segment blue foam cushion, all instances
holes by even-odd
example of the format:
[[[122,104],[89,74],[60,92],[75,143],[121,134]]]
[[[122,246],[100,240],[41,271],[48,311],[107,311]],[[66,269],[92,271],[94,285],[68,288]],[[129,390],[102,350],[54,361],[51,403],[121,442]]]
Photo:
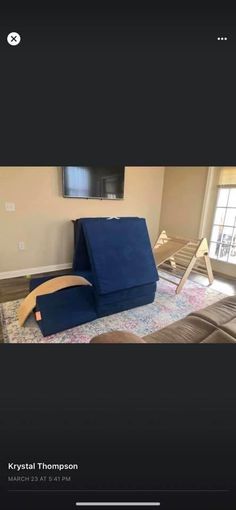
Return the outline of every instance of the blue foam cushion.
[[[75,246],[73,262],[73,271],[91,271],[91,263],[87,249],[87,245],[84,233],[83,224],[83,220],[74,220],[74,242]]]
[[[129,298],[129,299],[114,303],[108,304],[99,304],[99,306],[97,310],[98,314],[98,317],[108,316],[109,315],[121,312],[126,310],[131,309],[149,304],[153,302],[155,297],[155,293],[154,293],[147,294],[149,295],[133,298],[134,299]]]
[[[93,287],[89,286],[80,286],[78,287],[72,287],[47,295],[38,296],[36,300],[36,311],[40,311],[41,315],[41,319],[38,323],[44,337],[76,326],[93,320],[97,318],[97,314],[95,309]]]
[[[156,288],[156,283],[152,283],[150,284],[149,284],[137,287],[134,287],[130,289],[126,289],[107,294],[100,295],[95,290],[95,300],[97,304],[110,304],[118,302],[125,300],[132,299],[138,297],[145,296],[149,294],[155,294]]]
[[[96,289],[99,294],[104,294],[156,282],[158,280],[158,276],[149,238],[145,220],[138,218],[123,218],[117,219],[95,218],[81,220],[83,227],[95,283]]]
[[[122,311],[126,309],[130,309],[150,303],[154,301],[156,288],[156,283],[142,286],[115,292],[113,293],[102,295],[98,295],[95,291],[95,299],[97,312],[100,317],[103,316],[108,315]]]

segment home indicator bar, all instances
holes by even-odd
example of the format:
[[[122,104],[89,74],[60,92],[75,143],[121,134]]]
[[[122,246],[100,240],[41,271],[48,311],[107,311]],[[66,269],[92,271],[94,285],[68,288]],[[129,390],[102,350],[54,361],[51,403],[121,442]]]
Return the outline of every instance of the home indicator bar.
[[[76,502],[76,506],[86,507],[89,506],[100,507],[104,506],[123,507],[138,507],[136,506],[143,507],[147,506],[149,507],[153,507],[160,506],[160,502]]]

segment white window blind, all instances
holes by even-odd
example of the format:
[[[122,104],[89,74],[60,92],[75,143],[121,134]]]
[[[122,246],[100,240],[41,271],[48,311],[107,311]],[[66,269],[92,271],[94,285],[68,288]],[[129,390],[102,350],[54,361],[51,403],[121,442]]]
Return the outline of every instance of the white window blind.
[[[221,170],[220,174],[219,185],[221,187],[236,187],[236,167],[223,167]]]

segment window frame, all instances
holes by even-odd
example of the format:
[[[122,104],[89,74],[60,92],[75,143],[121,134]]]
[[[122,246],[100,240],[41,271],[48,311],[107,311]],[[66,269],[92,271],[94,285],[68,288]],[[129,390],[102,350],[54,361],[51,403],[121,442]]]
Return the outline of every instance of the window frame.
[[[229,206],[230,194],[231,188],[236,190],[236,186],[232,185],[226,185],[220,186],[219,184],[218,189],[217,198],[214,211],[214,216],[212,224],[211,232],[210,237],[210,257],[214,260],[228,264],[236,265],[236,256],[235,261],[229,260],[233,248],[236,252],[236,215],[234,225],[229,225],[225,223],[227,212],[231,209],[236,209],[236,202],[235,206]],[[226,205],[222,206],[218,206],[219,200],[219,194],[222,189],[228,189],[228,195]],[[230,243],[223,242],[223,232],[225,227],[232,228],[232,235]],[[220,242],[212,240],[214,229],[216,227],[222,227],[222,231],[221,238]],[[221,225],[221,223],[215,223],[216,212],[220,209],[224,209],[225,211],[224,218]],[[224,247],[227,249],[227,261],[219,256],[221,254]],[[211,249],[214,244],[215,247],[219,247],[216,257],[211,254]]]

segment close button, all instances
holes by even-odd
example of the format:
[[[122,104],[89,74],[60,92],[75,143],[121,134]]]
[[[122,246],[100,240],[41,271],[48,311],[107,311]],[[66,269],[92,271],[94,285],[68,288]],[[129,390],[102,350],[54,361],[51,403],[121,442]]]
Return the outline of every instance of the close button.
[[[9,33],[7,37],[7,41],[11,46],[15,46],[19,44],[21,40],[21,37],[19,33],[15,32],[10,32],[12,33]]]

